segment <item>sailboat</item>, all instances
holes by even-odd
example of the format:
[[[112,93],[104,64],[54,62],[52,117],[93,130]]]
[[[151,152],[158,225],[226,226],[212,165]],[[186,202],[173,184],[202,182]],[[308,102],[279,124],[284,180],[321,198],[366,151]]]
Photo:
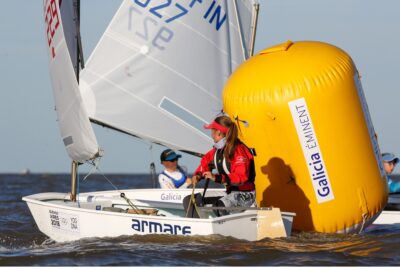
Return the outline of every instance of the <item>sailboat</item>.
[[[373,223],[375,225],[395,225],[395,224],[399,225],[400,223],[400,193],[396,192],[398,193],[389,193],[387,205],[386,206],[382,212]]]
[[[43,8],[51,78],[61,136],[67,152],[72,161],[71,178],[71,193],[41,193],[24,197],[39,229],[54,241],[72,241],[88,237],[112,237],[124,235],[165,234],[192,236],[217,234],[252,241],[270,237],[290,237],[294,213],[281,212],[278,208],[260,208],[234,209],[229,215],[217,217],[210,206],[198,207],[201,218],[187,218],[181,201],[185,196],[204,191],[201,189],[183,190],[147,189],[93,192],[76,194],[76,172],[80,163],[93,163],[103,154],[97,141],[91,122],[102,126],[180,151],[199,156],[207,151],[212,142],[202,126],[213,118],[221,111],[222,105],[220,92],[227,78],[237,66],[252,55],[257,21],[258,2],[253,0],[165,1],[133,0],[123,0],[119,8],[84,67],[79,25],[80,15],[80,0],[43,0]],[[225,192],[221,189],[208,189],[205,196],[222,196]]]

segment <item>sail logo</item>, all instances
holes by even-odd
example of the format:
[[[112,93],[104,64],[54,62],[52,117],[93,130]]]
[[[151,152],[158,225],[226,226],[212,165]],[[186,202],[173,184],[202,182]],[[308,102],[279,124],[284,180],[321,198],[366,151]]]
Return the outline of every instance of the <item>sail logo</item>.
[[[186,226],[174,225],[170,224],[144,220],[132,219],[132,229],[138,232],[147,233],[160,233],[176,235],[190,235],[191,233],[191,226]]]
[[[216,30],[219,31],[220,27],[223,25],[226,20],[227,14],[226,16],[226,12],[223,16],[222,14],[220,5],[215,5],[216,3],[216,1],[214,0],[208,9],[203,17],[205,19],[211,18],[209,20],[210,25],[211,24],[215,21]]]
[[[58,228],[60,228],[60,219],[58,215],[58,212],[57,211],[49,210],[49,214],[50,218],[51,226]]]
[[[325,165],[322,154],[312,122],[311,116],[304,98],[301,98],[296,100],[289,102],[289,106],[299,139],[306,162],[316,197],[318,203],[323,203],[334,199],[333,191],[330,182],[326,166]]]
[[[72,233],[79,233],[79,220],[78,216],[61,212],[59,211],[53,210],[49,210],[49,214],[51,226],[54,228],[58,229]]]
[[[55,52],[53,40],[55,33],[58,28],[60,24],[60,21],[58,13],[57,4],[55,0],[48,0],[45,4],[45,16],[44,20],[45,20],[46,33],[49,49],[51,46],[51,50],[52,58],[55,58]]]
[[[161,193],[161,200],[166,201],[179,201],[181,200],[181,196],[180,194],[170,193]]]
[[[181,5],[178,1],[174,2],[171,0],[161,3],[151,4],[157,1],[145,0],[133,0],[133,4],[134,3],[141,8],[148,9],[150,13],[155,17],[162,20],[166,23],[170,23],[190,13],[193,8],[198,5],[204,5],[203,0],[191,0],[188,5]],[[210,24],[215,23],[215,27],[217,32],[225,22],[227,17],[226,12],[223,12],[221,5],[217,4],[217,0],[213,0],[210,5],[206,9],[203,18],[209,22]]]
[[[215,30],[219,32],[223,25],[226,25],[227,15],[223,8],[214,0],[213,0],[208,7],[202,0],[193,0],[189,1],[184,4],[180,1],[173,2],[172,0],[166,1],[162,3],[158,1],[144,0],[132,0],[133,5],[129,6],[128,30],[134,32],[136,36],[148,42],[151,42],[152,46],[161,50],[165,49],[167,45],[171,42],[174,36],[174,30],[178,28],[168,26],[172,23],[183,18],[183,17],[193,13],[199,14],[207,22],[211,25],[215,24]],[[145,47],[141,49],[141,51],[147,53],[149,48]],[[139,22],[138,17],[143,17]],[[202,10],[195,8],[197,7],[202,8]]]

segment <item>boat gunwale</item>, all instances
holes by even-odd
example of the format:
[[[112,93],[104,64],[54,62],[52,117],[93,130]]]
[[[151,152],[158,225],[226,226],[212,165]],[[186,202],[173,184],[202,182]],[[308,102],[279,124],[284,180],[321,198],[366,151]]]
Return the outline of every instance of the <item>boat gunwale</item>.
[[[112,216],[127,217],[134,217],[150,219],[155,219],[169,221],[175,221],[179,220],[192,223],[209,223],[211,224],[224,222],[248,217],[252,217],[257,218],[257,210],[249,210],[242,212],[219,217],[205,218],[207,219],[200,218],[178,217],[157,216],[151,215],[147,215],[126,213],[122,213],[107,211],[102,211],[91,209],[80,208],[76,207],[59,204],[55,204],[48,202],[43,201],[46,200],[64,200],[68,199],[68,194],[62,193],[52,192],[47,193],[40,193],[26,196],[22,198],[25,202],[43,206],[48,207],[53,207],[65,210],[77,212],[83,212],[92,214],[96,214]],[[297,215],[295,213],[285,212],[281,212],[281,217],[292,218]],[[48,197],[42,199],[34,198],[40,195]],[[55,197],[49,197],[47,196],[57,196]]]

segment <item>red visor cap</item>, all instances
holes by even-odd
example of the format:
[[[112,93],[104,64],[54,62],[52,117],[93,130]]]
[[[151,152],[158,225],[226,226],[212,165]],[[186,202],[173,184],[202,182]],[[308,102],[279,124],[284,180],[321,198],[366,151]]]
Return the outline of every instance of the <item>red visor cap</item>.
[[[209,124],[205,125],[204,126],[205,129],[215,129],[220,131],[225,134],[228,132],[229,128],[223,126],[214,121]]]

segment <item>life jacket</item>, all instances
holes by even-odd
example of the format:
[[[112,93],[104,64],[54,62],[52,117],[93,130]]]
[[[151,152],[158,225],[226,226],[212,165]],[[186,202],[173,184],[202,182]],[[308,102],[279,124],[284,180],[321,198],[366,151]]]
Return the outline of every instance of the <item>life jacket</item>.
[[[226,159],[223,154],[224,150],[224,148],[220,149],[216,149],[215,153],[214,154],[213,165],[217,171],[217,174],[221,174],[225,176],[225,177],[229,179],[229,177],[231,166],[231,161]],[[253,182],[254,184],[256,174],[255,173],[255,169],[254,158],[250,160],[249,167],[249,171],[248,180],[245,182]],[[245,191],[247,190],[242,190],[237,186],[232,186],[230,185],[227,189],[227,191],[228,195],[231,191]],[[254,157],[255,155],[255,150],[247,147],[247,146],[243,144],[249,151]]]
[[[164,171],[160,174],[162,174],[166,176],[172,181],[173,181],[175,187],[178,188],[184,184],[187,178],[187,176],[186,174],[180,166],[177,167],[177,168],[182,175],[182,176],[179,180],[175,179],[169,175]]]

